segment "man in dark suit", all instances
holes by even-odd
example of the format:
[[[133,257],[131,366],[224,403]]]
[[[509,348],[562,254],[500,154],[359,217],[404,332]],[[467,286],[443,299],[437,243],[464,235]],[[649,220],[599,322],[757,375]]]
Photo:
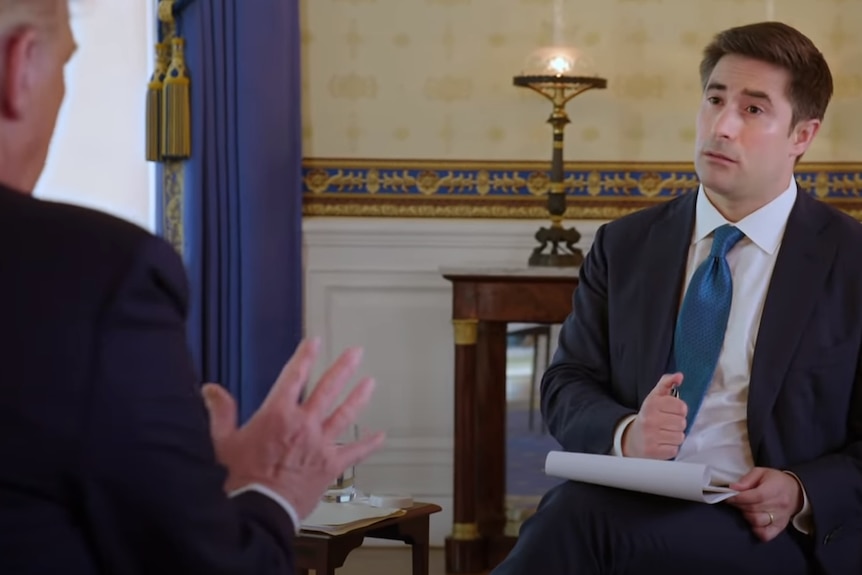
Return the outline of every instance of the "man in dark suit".
[[[241,429],[236,427],[236,407],[226,390],[212,383],[203,388],[207,409],[185,345],[187,290],[182,262],[168,244],[129,224],[91,210],[37,200],[30,196],[43,166],[64,92],[63,69],[75,49],[66,0],[0,1],[0,328],[0,571],[3,575],[180,573],[185,574],[293,574],[292,542],[301,519],[311,512],[332,479],[381,445],[380,433],[341,448],[333,440],[352,423],[371,396],[373,380],[361,380],[340,404],[336,401],[359,364],[360,350],[348,350],[322,377],[307,401],[298,401],[320,347],[316,340],[302,343],[273,386],[263,406]]]
[[[701,462],[714,467],[719,481],[740,492],[723,504],[709,505],[568,481],[549,492],[523,528],[515,548],[493,574],[753,574],[862,573],[862,225],[799,190],[792,171],[818,131],[832,92],[832,76],[822,55],[805,35],[781,23],[769,22],[730,29],[718,35],[705,51],[700,69],[704,93],[698,115],[695,164],[701,183],[700,190],[601,227],[582,267],[572,313],[563,326],[557,352],[542,382],[542,408],[550,430],[565,450],[618,456]]]

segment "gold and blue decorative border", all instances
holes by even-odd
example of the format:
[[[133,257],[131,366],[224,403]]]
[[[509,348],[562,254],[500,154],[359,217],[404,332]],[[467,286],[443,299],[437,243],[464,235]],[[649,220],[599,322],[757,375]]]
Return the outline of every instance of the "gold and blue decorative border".
[[[543,219],[547,217],[544,197],[549,187],[548,162],[339,159],[306,158],[303,162],[303,213],[308,216],[522,218]],[[678,196],[697,188],[698,182],[692,163],[585,162],[565,164],[565,182],[568,199],[567,219],[612,219]],[[862,220],[862,163],[803,163],[797,167],[797,180],[804,190]]]

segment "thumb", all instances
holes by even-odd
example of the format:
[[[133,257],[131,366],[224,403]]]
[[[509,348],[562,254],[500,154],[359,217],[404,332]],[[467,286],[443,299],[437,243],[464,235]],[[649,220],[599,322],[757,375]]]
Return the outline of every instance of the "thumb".
[[[751,489],[755,487],[760,483],[762,478],[765,473],[765,468],[755,467],[734,483],[732,483],[729,487],[736,491],[743,491]]]
[[[237,428],[237,407],[235,401],[227,390],[215,383],[205,383],[201,391],[205,405],[209,414],[210,426],[210,433],[213,440],[219,440],[233,433]]]
[[[662,376],[653,391],[654,394],[661,395],[671,395],[673,388],[682,384],[683,378],[683,374],[678,372],[671,374],[666,374]]]

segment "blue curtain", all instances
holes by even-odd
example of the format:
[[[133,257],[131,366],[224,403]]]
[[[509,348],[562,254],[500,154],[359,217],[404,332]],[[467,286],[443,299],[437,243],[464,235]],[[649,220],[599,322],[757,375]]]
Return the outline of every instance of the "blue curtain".
[[[255,411],[299,341],[302,332],[301,203],[301,145],[299,8],[297,0],[199,0],[186,3],[177,18],[178,32],[186,41],[186,61],[191,79],[192,156],[182,169],[182,248],[190,279],[192,302],[189,323],[189,342],[203,380],[223,383],[237,399],[243,422]],[[163,181],[162,194],[170,194],[170,177]]]

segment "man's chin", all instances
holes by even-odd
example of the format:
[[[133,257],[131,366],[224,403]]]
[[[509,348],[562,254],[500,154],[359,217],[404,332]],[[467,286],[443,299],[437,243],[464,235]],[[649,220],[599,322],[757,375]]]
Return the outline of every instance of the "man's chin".
[[[731,190],[734,188],[733,184],[734,180],[733,176],[725,170],[716,170],[709,167],[696,166],[696,170],[700,183],[706,188],[721,195],[726,190]]]

